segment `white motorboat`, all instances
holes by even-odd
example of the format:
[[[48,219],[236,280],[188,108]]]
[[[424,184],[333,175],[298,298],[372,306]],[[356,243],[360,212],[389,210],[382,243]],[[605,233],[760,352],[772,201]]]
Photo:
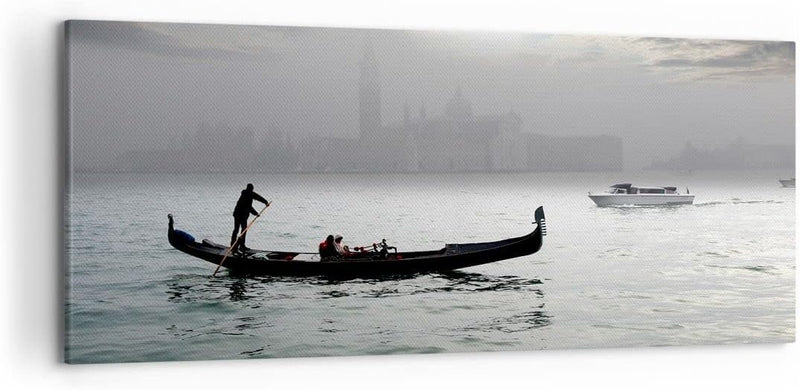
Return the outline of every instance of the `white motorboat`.
[[[795,178],[790,178],[792,179],[779,179],[779,181],[783,187],[788,188],[795,188]]]
[[[604,193],[596,194],[589,193],[589,197],[599,206],[603,207],[608,206],[625,206],[629,205],[642,206],[662,206],[673,205],[692,204],[694,199],[694,195],[688,193],[688,188],[686,194],[682,194],[677,191],[676,187],[634,187],[629,183],[612,185],[609,190]]]

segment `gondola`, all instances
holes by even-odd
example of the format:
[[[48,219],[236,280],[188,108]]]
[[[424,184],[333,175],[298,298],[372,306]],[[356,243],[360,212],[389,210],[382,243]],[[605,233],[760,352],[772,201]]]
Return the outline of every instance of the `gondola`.
[[[317,276],[341,278],[399,276],[416,274],[444,272],[529,255],[537,252],[542,247],[542,238],[546,233],[545,218],[543,208],[539,207],[534,214],[536,227],[534,231],[524,236],[491,242],[456,244],[446,244],[444,248],[428,251],[392,252],[387,245],[373,245],[375,250],[364,250],[353,253],[346,257],[320,260],[319,253],[257,250],[249,249],[243,253],[237,252],[230,253],[223,263],[224,267],[237,274],[281,276]],[[205,240],[198,242],[190,234],[174,228],[174,217],[168,214],[168,240],[173,247],[185,253],[218,265],[228,251],[228,247]]]

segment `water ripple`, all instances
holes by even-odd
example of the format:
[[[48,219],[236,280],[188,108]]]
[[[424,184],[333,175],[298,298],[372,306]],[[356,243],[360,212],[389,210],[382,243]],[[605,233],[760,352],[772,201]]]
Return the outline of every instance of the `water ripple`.
[[[544,304],[538,306],[533,310],[505,317],[500,317],[494,318],[486,322],[479,323],[472,326],[461,329],[468,332],[472,331],[487,332],[498,331],[506,333],[512,333],[528,331],[548,326],[552,323],[552,316],[548,314],[543,310]]]

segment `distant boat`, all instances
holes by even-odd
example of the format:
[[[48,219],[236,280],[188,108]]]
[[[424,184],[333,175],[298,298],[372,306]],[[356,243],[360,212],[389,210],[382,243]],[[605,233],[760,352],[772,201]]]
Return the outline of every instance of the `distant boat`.
[[[783,187],[788,188],[795,188],[795,178],[790,178],[792,179],[779,179],[779,181]]]
[[[634,187],[629,183],[612,185],[605,193],[597,194],[589,193],[589,198],[593,200],[597,205],[602,207],[609,206],[623,206],[627,205],[646,206],[658,206],[673,205],[692,204],[694,199],[694,195],[688,194],[688,188],[686,194],[682,194],[677,191],[676,187]]]

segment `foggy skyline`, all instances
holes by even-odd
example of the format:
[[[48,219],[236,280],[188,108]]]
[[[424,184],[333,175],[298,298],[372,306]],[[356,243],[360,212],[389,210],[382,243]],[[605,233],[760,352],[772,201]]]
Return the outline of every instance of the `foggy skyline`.
[[[788,42],[699,40],[620,37],[549,35],[521,33],[383,30],[73,21],[69,24],[67,40],[74,169],[104,166],[122,152],[137,149],[175,148],[185,134],[195,132],[200,123],[221,123],[254,129],[258,145],[267,129],[276,128],[289,133],[294,141],[310,136],[358,137],[358,69],[367,45],[373,48],[381,83],[381,113],[384,126],[400,122],[406,105],[415,116],[422,105],[428,114],[441,113],[446,102],[459,87],[478,115],[513,111],[521,117],[524,132],[558,136],[614,135],[623,138],[626,169],[637,169],[678,153],[688,140],[699,146],[718,147],[740,137],[752,143],[794,144],[794,43]]]

